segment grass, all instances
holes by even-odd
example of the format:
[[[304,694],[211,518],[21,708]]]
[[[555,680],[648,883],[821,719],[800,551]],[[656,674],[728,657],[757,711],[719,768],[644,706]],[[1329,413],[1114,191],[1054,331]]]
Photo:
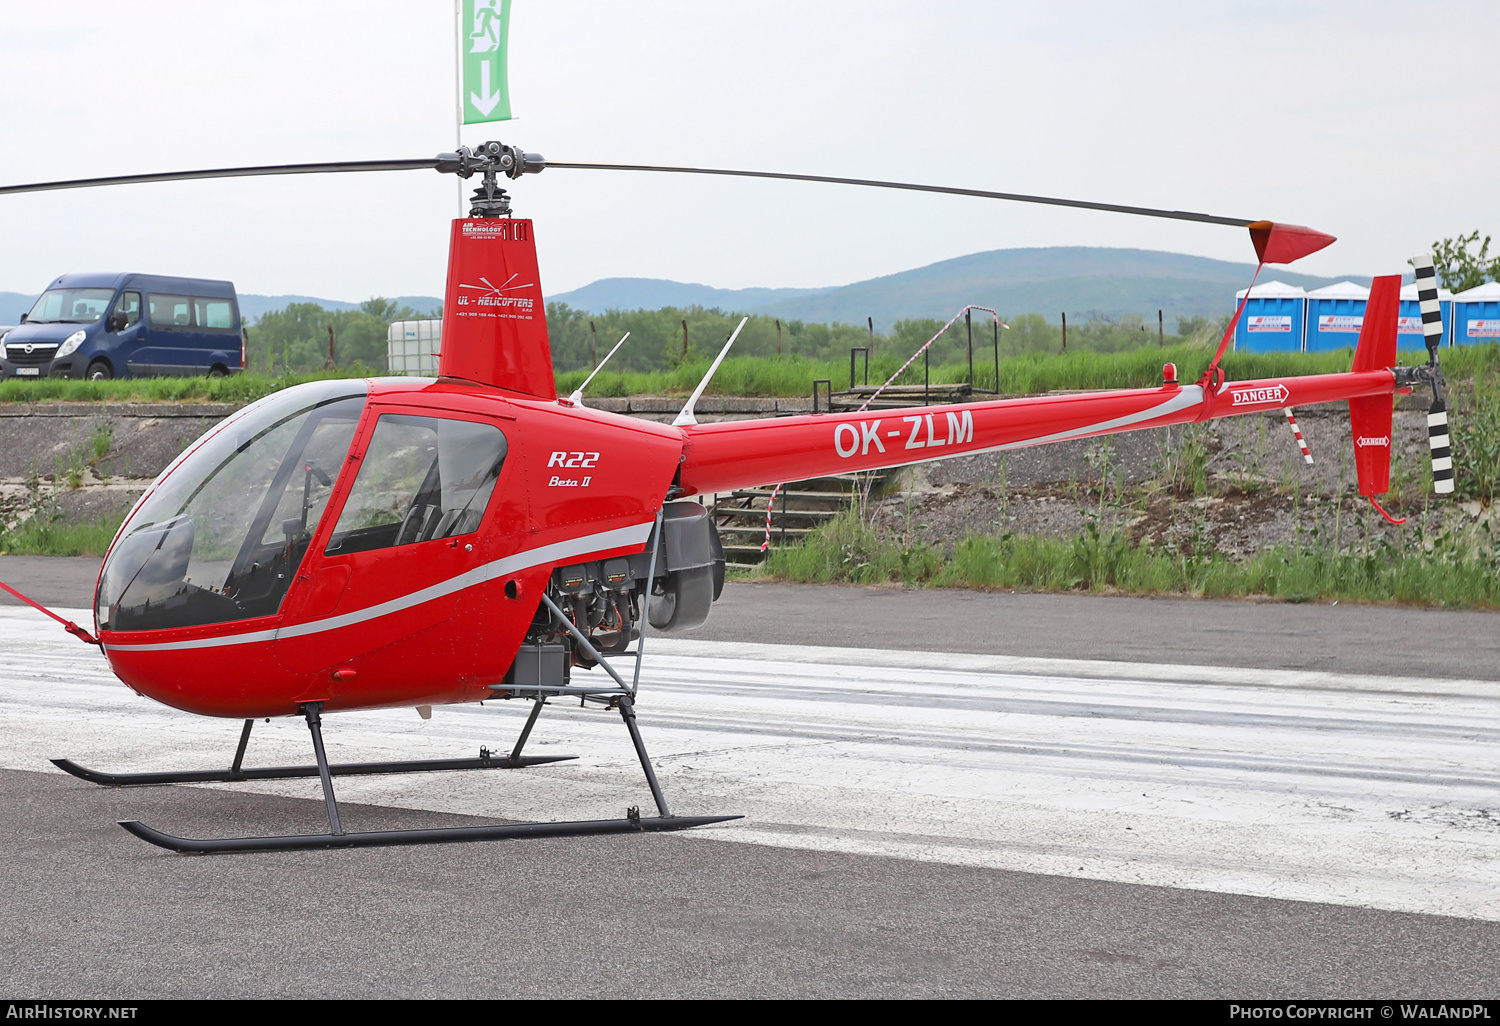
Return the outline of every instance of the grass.
[[[248,403],[291,385],[337,377],[361,376],[356,373],[320,372],[279,377],[249,373],[214,379],[202,376],[147,378],[95,381],[49,378],[26,380],[13,378],[0,381],[0,402],[179,402]]]
[[[1160,383],[1163,362],[1176,363],[1180,381],[1191,382],[1201,375],[1212,356],[1212,346],[1188,342],[1161,348],[1149,346],[1126,352],[1106,354],[1086,351],[1001,357],[997,390],[1007,396],[1062,390],[1151,387]],[[281,376],[247,373],[215,380],[204,377],[131,379],[97,382],[50,378],[0,381],[0,403],[50,401],[123,402],[215,402],[246,403],[290,385],[335,377],[365,376],[381,373],[353,367],[347,371],[319,372]],[[734,357],[723,362],[706,394],[757,397],[809,397],[813,379],[829,379],[837,391],[849,383],[847,359],[818,360],[788,355],[765,357]],[[663,371],[636,373],[603,372],[590,384],[587,396],[688,395],[707,371],[711,361],[703,358]],[[1229,354],[1222,363],[1230,379],[1249,379],[1348,371],[1352,350],[1323,353]],[[1500,372],[1500,344],[1445,349],[1442,356],[1446,374],[1456,381]],[[933,384],[959,383],[968,378],[965,364],[947,364],[930,368]],[[871,361],[869,382],[883,383],[905,359],[882,355]],[[587,368],[556,374],[558,393],[567,396],[588,376]],[[976,355],[975,385],[987,389],[996,389],[996,370]],[[899,379],[902,384],[921,383],[923,368],[919,360]],[[1404,354],[1405,363],[1418,362],[1418,354]]]
[[[1001,357],[997,390],[1007,396],[1064,390],[1152,387],[1160,383],[1163,363],[1176,363],[1180,381],[1193,382],[1205,371],[1213,354],[1213,346],[1188,342],[1162,348],[1150,347],[1110,354],[1081,351]],[[848,360],[817,361],[795,356],[730,358],[724,362],[705,393],[738,396],[809,396],[813,379],[829,379],[837,391],[849,384]],[[1229,354],[1221,363],[1230,379],[1240,380],[1349,371],[1353,350],[1322,353],[1291,353]],[[597,397],[682,394],[691,392],[711,363],[705,359],[664,371],[648,373],[600,373],[585,393]],[[1447,349],[1441,354],[1446,375],[1459,380],[1500,371],[1500,344]],[[969,369],[963,364],[947,364],[930,368],[934,385],[966,381]],[[905,360],[880,355],[870,363],[869,382],[883,383]],[[996,389],[995,367],[976,356],[975,386]],[[557,374],[558,392],[567,395],[587,378],[587,369]],[[902,384],[922,383],[923,368],[919,360],[899,380]],[[1402,354],[1405,363],[1426,362],[1418,353]]]
[[[883,538],[851,512],[816,530],[801,545],[773,551],[763,569],[764,574],[793,581],[860,584],[895,583],[923,587],[1176,594],[1206,597],[1266,596],[1294,602],[1335,599],[1470,608],[1500,608],[1500,576],[1493,539],[1466,545],[1446,537],[1402,551],[1384,545],[1369,553],[1334,550],[1330,547],[1274,548],[1241,563],[1211,554],[1190,556],[1129,545],[1122,535],[1089,531],[1070,539],[1036,536],[967,536],[955,544],[950,557],[923,541],[905,545]]]
[[[124,518],[122,514],[85,524],[67,524],[46,517],[39,513],[16,527],[0,534],[0,553],[7,555],[82,556],[103,557]]]

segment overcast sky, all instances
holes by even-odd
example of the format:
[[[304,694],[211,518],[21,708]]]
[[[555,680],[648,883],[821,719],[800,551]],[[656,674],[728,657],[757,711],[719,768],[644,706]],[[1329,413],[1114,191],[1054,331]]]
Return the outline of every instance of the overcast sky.
[[[1500,233],[1500,138],[1494,110],[1500,3],[1344,3],[824,2],[705,2],[513,0],[510,83],[516,122],[467,127],[465,143],[500,137],[557,160],[680,163],[898,179],[1308,223],[1341,239],[1295,269],[1318,274],[1397,272],[1433,239],[1474,229]],[[452,2],[42,3],[0,0],[0,183],[242,164],[429,156],[456,144]],[[662,277],[726,287],[838,285],[984,249],[1056,245],[1133,246],[1248,261],[1254,254],[1242,229],[843,187],[553,170],[514,185],[517,214],[536,219],[544,290],[555,294],[606,276]],[[244,292],[332,297],[442,293],[448,222],[458,207],[455,179],[422,171],[136,186],[0,198],[0,290],[34,292],[63,271],[108,269],[229,278]]]

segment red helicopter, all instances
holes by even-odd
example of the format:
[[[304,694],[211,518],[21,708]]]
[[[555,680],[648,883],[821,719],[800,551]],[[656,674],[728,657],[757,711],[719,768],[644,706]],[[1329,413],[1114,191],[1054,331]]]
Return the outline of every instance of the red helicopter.
[[[699,425],[691,414],[697,392],[672,426],[597,411],[556,393],[531,221],[515,217],[500,182],[549,167],[541,156],[491,142],[424,160],[264,166],[52,182],[0,188],[0,194],[172,180],[276,174],[431,169],[480,179],[469,216],[452,222],[439,377],[320,381],[284,389],[241,410],[194,442],[157,478],[128,515],[109,549],[96,588],[94,633],[63,621],[75,635],[100,647],[116,675],[138,693],[188,712],[245,721],[231,767],[221,770],[107,774],[59,758],[54,764],[86,780],[112,786],[319,776],[330,827],[325,834],[211,839],[182,839],[130,820],[123,828],[168,850],[197,853],[370,846],[681,829],[739,817],[672,815],[649,761],[634,715],[645,633],[700,627],[723,586],[724,558],[713,521],[693,495],[1335,401],[1349,401],[1360,490],[1374,505],[1389,486],[1393,395],[1428,382],[1435,397],[1430,428],[1437,488],[1451,491],[1452,474],[1440,385],[1436,289],[1430,263],[1417,267],[1430,348],[1427,366],[1395,366],[1400,275],[1375,279],[1351,372],[1228,383],[1219,364],[1235,325],[1199,381],[1183,385],[1169,363],[1159,387],[914,408]],[[432,770],[518,768],[568,758],[522,754],[546,700],[564,695],[617,708],[630,734],[659,814],[610,820],[361,832],[342,829],[332,777]],[[531,701],[529,718],[509,755],[482,749],[475,759],[329,765],[320,722],[323,712],[475,702],[495,698]],[[1247,227],[1261,265],[1292,262],[1336,240],[1306,227],[1193,213],[916,184],[768,172],[639,165],[552,163],[558,168],[736,175],[947,193]],[[257,768],[242,764],[255,717],[304,716],[316,759],[312,766]],[[631,656],[634,669],[623,673],[610,662]]]

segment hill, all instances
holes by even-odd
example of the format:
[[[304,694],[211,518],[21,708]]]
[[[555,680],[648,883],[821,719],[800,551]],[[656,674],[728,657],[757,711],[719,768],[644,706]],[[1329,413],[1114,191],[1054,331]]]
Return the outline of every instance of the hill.
[[[267,311],[282,309],[292,303],[313,303],[332,311],[345,311],[359,309],[359,303],[324,299],[298,295],[279,295],[239,294],[242,315],[252,323]],[[420,316],[431,316],[442,304],[442,298],[427,296],[400,296],[391,298],[397,307],[408,306]]]
[[[769,304],[821,293],[822,289],[766,288],[723,289],[700,284],[645,278],[606,278],[572,291],[548,297],[548,302],[563,302],[576,309],[599,313],[612,309],[658,309],[669,306],[682,308],[694,306],[732,310],[749,310]]]
[[[703,305],[811,322],[860,323],[870,316],[881,331],[900,319],[920,317],[945,318],[968,302],[993,307],[1007,315],[1039,311],[1055,324],[1062,310],[1083,318],[1095,313],[1109,318],[1132,312],[1150,316],[1160,308],[1170,323],[1180,316],[1218,316],[1232,309],[1235,291],[1249,283],[1254,265],[1159,251],[1084,247],[993,249],[890,275],[823,290],[725,290],[655,279],[607,279],[549,299],[587,310],[657,308],[663,305]],[[1270,267],[1263,275],[1312,289],[1341,279],[1301,275]],[[759,300],[751,293],[798,292]],[[681,296],[679,303],[662,302],[662,296]]]

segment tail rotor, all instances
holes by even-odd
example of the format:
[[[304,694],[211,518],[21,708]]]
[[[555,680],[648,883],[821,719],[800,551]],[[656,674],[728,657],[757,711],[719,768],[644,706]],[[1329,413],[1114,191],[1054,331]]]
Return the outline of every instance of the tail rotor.
[[[1424,341],[1429,354],[1428,375],[1433,397],[1428,416],[1429,441],[1434,492],[1438,494],[1451,494],[1454,490],[1454,473],[1447,410],[1443,394],[1444,381],[1441,374],[1438,352],[1443,332],[1434,262],[1430,253],[1412,258],[1424,332]]]

